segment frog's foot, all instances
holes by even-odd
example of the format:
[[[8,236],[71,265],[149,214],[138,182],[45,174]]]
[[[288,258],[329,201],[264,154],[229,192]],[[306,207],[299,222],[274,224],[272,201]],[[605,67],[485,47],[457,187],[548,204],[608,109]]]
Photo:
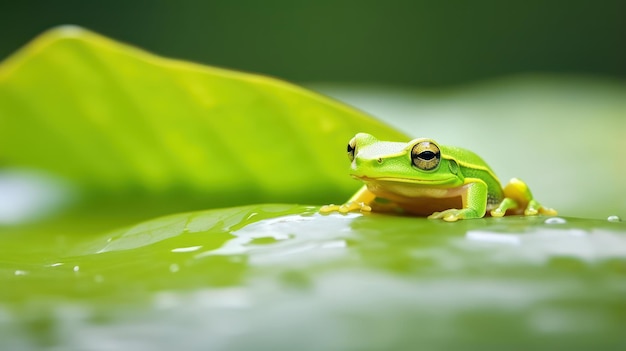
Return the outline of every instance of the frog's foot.
[[[516,201],[510,198],[505,198],[499,205],[498,207],[490,211],[491,216],[496,217],[503,217],[506,213],[506,211],[510,209],[514,209],[518,208],[518,205]]]
[[[440,212],[436,212],[427,217],[430,219],[442,219],[448,222],[453,222],[462,219],[480,218],[476,212],[476,211],[472,209],[467,208],[465,209],[450,209]]]
[[[344,214],[351,212],[371,212],[371,207],[363,202],[348,202],[342,205],[334,205],[334,204],[322,206],[319,211],[322,214],[328,214],[334,212],[338,212]]]
[[[535,200],[531,200],[524,211],[524,215],[527,216],[532,216],[540,214],[542,215],[553,216],[557,215],[557,211],[551,208],[548,208],[544,207],[539,203]]]
[[[491,216],[500,217],[504,215],[508,209],[518,210],[514,213],[521,213],[523,208],[523,214],[526,216],[533,216],[538,214],[552,216],[557,214],[557,211],[550,208],[543,207],[540,203],[536,201],[527,185],[519,179],[513,177],[504,189],[505,198],[499,206],[491,212]]]
[[[556,215],[558,213],[553,209],[544,207],[539,203],[535,200],[530,200],[526,206],[523,212],[524,216],[534,216],[539,214],[543,215],[552,216]],[[515,210],[519,208],[518,203],[514,200],[510,198],[505,198],[496,209],[490,211],[491,216],[496,217],[501,217],[505,215],[508,210]],[[517,213],[522,212],[519,210]]]

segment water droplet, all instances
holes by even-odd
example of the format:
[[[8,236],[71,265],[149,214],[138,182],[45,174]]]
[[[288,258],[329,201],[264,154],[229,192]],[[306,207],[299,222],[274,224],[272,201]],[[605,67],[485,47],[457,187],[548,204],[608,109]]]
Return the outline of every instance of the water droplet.
[[[49,267],[56,267],[61,266],[65,263],[57,262],[59,263],[54,263],[49,265]]]
[[[171,264],[169,267],[170,272],[175,273],[179,271],[180,269],[179,265],[177,264]]]
[[[547,219],[543,222],[546,224],[563,224],[568,222],[564,219],[559,217],[552,217]]]
[[[621,222],[621,218],[619,216],[615,215],[612,215],[607,218],[607,220],[610,222]]]
[[[28,272],[26,271],[20,270],[16,270],[14,273],[15,276],[23,276],[28,274]]]
[[[78,266],[74,266],[73,269],[74,272],[78,272],[80,269],[80,267]]]

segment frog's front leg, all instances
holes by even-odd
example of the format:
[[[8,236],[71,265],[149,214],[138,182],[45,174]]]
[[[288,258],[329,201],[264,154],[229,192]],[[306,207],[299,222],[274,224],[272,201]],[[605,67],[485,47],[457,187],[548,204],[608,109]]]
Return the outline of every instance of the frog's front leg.
[[[476,178],[466,178],[464,188],[464,192],[461,194],[463,207],[462,209],[450,209],[434,213],[427,218],[432,219],[442,219],[449,222],[456,221],[460,219],[482,218],[486,211],[486,206],[488,194],[488,188],[485,182]]]
[[[544,207],[534,199],[530,190],[524,182],[517,178],[513,178],[504,188],[504,195],[505,197],[499,205],[499,206],[490,212],[493,217],[501,217],[505,215],[508,210],[523,210],[524,215],[529,216],[540,214],[551,216],[558,214],[554,209]]]
[[[341,205],[335,205],[333,204],[322,206],[319,211],[322,214],[326,214],[337,211],[344,214],[350,212],[369,212],[372,210],[371,205],[374,201],[376,197],[372,192],[368,190],[366,186],[363,186],[360,190],[355,193],[347,202]]]

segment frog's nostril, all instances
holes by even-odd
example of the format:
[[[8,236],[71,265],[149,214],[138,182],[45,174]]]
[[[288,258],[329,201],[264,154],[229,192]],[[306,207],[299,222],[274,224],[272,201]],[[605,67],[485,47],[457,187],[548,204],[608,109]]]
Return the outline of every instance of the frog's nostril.
[[[381,164],[383,163],[383,159],[382,158],[378,158],[377,161],[380,165]]]

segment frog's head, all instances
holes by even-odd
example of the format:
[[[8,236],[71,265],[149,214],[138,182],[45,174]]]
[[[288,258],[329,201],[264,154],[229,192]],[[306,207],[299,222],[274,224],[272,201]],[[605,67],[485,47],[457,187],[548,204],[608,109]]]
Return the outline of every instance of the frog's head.
[[[351,161],[351,175],[366,182],[395,182],[420,185],[449,185],[462,183],[463,179],[456,161],[443,155],[440,148],[436,142],[430,139],[423,138],[415,139],[407,143],[382,141],[369,134],[359,132],[349,143],[347,148],[348,156]]]

